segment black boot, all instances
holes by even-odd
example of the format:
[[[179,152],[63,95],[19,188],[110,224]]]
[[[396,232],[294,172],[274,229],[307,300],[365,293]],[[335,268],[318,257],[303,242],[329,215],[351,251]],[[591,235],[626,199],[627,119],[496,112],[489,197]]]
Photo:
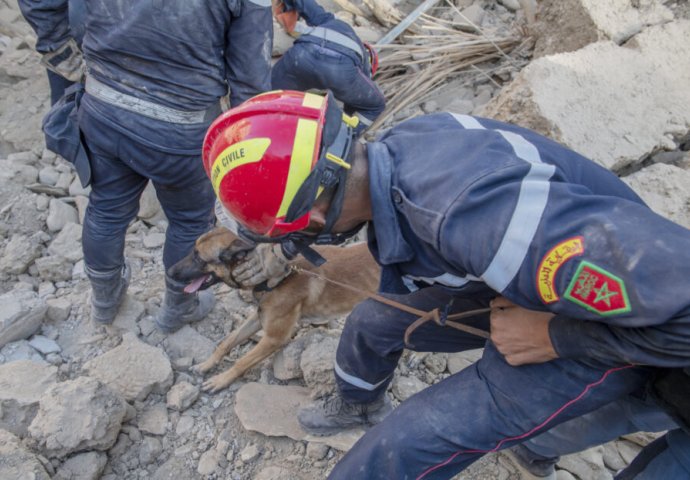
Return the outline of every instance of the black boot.
[[[177,282],[166,275],[166,290],[162,306],[155,320],[156,324],[160,330],[166,333],[171,333],[177,330],[186,324],[195,322],[204,318],[211,310],[215,303],[215,297],[211,291],[205,290],[191,294],[187,294],[183,290],[186,285],[185,283]]]
[[[111,324],[116,316],[119,307],[123,300],[129,284],[131,273],[128,265],[125,263],[124,267],[111,271],[105,272],[93,270],[85,265],[85,272],[91,283],[91,317],[94,322],[102,324]]]
[[[370,426],[380,422],[392,411],[392,405],[386,395],[370,403],[353,403],[347,402],[337,393],[299,409],[298,420],[303,430],[311,434],[319,436],[333,435],[345,429],[357,426]]]

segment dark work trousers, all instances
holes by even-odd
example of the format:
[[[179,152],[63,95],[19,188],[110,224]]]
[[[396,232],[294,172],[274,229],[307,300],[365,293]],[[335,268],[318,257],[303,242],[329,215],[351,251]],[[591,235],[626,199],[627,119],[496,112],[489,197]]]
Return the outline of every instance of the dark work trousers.
[[[476,363],[409,398],[359,440],[332,471],[330,479],[449,479],[484,455],[522,442],[572,418],[578,417],[642,389],[650,374],[648,369],[623,365],[595,367],[573,359],[559,359],[545,363],[515,367],[509,365],[491,342],[486,342],[482,359]],[[404,331],[417,317],[372,300],[366,300],[355,308],[347,320],[336,354],[336,381],[342,395],[347,401],[368,402],[383,394],[390,381],[403,349]],[[452,352],[485,346],[481,339],[454,329],[427,323],[412,333],[410,341],[418,351]],[[462,311],[488,305],[489,298],[462,298],[435,286],[409,294],[389,297],[423,310],[446,305],[453,299],[451,311]],[[488,315],[465,322],[481,328],[488,329]]]
[[[148,181],[152,181],[157,195],[169,223],[164,247],[163,260],[166,270],[190,252],[196,239],[211,227],[213,219],[213,205],[215,197],[211,184],[203,168],[200,153],[204,133],[208,125],[176,125],[148,118],[102,102],[86,94],[82,101],[79,112],[79,123],[89,150],[92,175],[91,191],[84,221],[82,238],[85,263],[92,271],[109,272],[122,267],[126,229],[138,212],[140,197]]]
[[[297,42],[285,53],[272,69],[272,88],[303,91],[311,89],[331,90],[337,100],[343,102],[345,114],[360,116],[360,124],[356,130],[358,134],[368,127],[385,109],[385,98],[377,85],[363,70],[362,61],[355,62],[352,58],[337,51],[310,42]]]

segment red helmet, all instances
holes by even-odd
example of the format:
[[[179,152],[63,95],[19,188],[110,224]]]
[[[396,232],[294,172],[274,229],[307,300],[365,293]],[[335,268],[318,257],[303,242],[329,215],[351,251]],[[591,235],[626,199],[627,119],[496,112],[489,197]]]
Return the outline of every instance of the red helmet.
[[[370,43],[362,42],[367,51],[369,56],[369,61],[371,68],[371,78],[375,75],[379,67],[379,58],[378,54],[372,45],[368,44]]]
[[[329,178],[334,176],[323,172],[350,168],[344,159],[352,139],[352,118],[344,116],[330,95],[323,96],[295,91],[274,91],[261,94],[226,112],[212,123],[204,139],[202,155],[203,163],[218,198],[228,212],[254,234],[267,237],[278,237],[307,228],[310,218],[309,212],[317,196],[329,185]],[[347,150],[337,149],[347,143]]]

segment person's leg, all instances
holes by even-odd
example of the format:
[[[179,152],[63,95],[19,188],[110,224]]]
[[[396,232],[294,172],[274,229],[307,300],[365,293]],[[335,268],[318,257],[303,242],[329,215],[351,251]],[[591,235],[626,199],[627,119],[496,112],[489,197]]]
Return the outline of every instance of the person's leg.
[[[656,432],[677,428],[676,423],[671,417],[661,410],[657,404],[644,397],[642,392],[636,392],[604,406],[594,411],[563,423],[506,451],[519,468],[523,468],[536,477],[546,477],[555,473],[555,466],[561,456],[581,451],[615,439],[623,435],[639,431]]]
[[[303,65],[302,61],[305,52],[302,46],[297,44],[287,50],[271,69],[271,83],[273,89],[305,91],[311,88],[317,88],[311,86],[311,75],[305,75],[303,71]]]
[[[129,224],[135,217],[139,207],[139,199],[147,180],[119,159],[117,155],[117,145],[121,138],[118,133],[106,128],[99,122],[85,112],[80,112],[80,119],[86,142],[90,150],[90,160],[92,175],[91,191],[85,215],[82,233],[82,243],[84,255],[85,271],[91,282],[92,290],[91,300],[93,321],[106,324],[112,322],[126,291],[129,280],[129,269],[125,267],[124,254],[124,246],[126,230]]]
[[[616,476],[614,480],[657,480],[661,479],[690,480],[690,435],[679,429],[675,429],[646,446],[638,455],[629,466]]]
[[[356,130],[358,135],[368,128],[379,116],[384,111],[386,103],[385,96],[376,83],[362,70],[361,66],[355,66],[354,63],[352,67],[344,70],[340,74],[340,81],[334,83],[332,89],[336,98],[343,102],[345,113],[356,116],[359,120],[360,124]]]
[[[338,394],[328,397],[300,410],[298,418],[303,429],[315,435],[327,435],[352,426],[377,423],[391,410],[384,394],[404,348],[404,332],[418,317],[374,300],[366,300],[357,306],[348,317],[343,333],[340,339],[336,356],[335,372]],[[413,344],[409,348],[420,351],[453,352],[483,347],[484,339],[448,327],[444,327],[428,322],[414,331],[410,339]],[[439,288],[432,287],[405,295],[387,295],[387,297],[424,311],[447,305],[453,301],[450,313],[476,309],[487,306],[489,298],[482,300],[454,298],[450,293]],[[467,323],[479,328],[488,329],[488,314],[466,319]]]
[[[404,402],[383,421],[365,434],[332,471],[330,479],[387,479],[394,478],[447,479],[461,471],[486,453],[508,448],[560,423],[597,409],[640,388],[649,376],[648,370],[630,366],[616,367],[605,370],[589,367],[579,362],[561,359],[542,364],[513,367],[507,364],[500,353],[489,342],[480,361],[415,395]]]

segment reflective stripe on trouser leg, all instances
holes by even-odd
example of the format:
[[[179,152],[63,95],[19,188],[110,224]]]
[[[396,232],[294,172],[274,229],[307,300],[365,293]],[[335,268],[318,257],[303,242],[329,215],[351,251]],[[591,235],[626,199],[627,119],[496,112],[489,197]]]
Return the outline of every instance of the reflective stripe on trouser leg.
[[[594,369],[576,361],[561,359],[542,364],[512,367],[506,363],[502,355],[489,343],[481,360],[404,401],[385,420],[368,431],[335,467],[329,478],[335,480],[433,479],[438,480],[451,478],[488,452],[510,447],[560,423],[589,412],[641,388],[648,379],[649,370],[641,368],[617,367],[607,370]]]

